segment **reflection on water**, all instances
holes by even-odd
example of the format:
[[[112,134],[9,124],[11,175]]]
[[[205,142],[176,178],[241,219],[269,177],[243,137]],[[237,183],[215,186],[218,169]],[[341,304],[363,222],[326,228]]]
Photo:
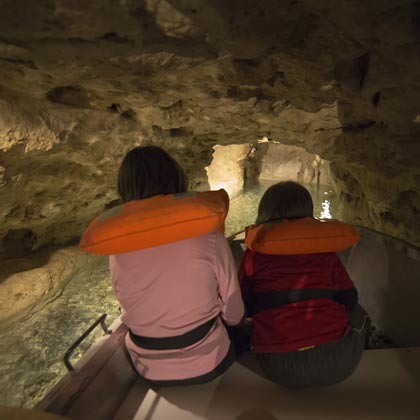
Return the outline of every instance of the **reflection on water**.
[[[327,219],[331,219],[332,217],[331,213],[330,212],[330,203],[328,200],[324,200],[322,203],[322,211],[320,215],[321,218]]]
[[[259,202],[262,196],[268,187],[279,181],[268,181],[262,180],[259,185],[239,196],[235,197],[231,200],[229,213],[226,222],[226,236],[229,236],[244,229],[248,225],[255,223]],[[339,218],[338,204],[339,204],[338,196],[331,187],[323,185],[318,186],[311,184],[304,185],[312,196],[314,207],[314,216],[318,218]]]
[[[75,340],[103,313],[108,313],[108,324],[120,314],[119,306],[115,299],[112,289],[108,267],[107,258],[99,257],[90,264],[81,269],[65,287],[59,297],[10,330],[0,335],[0,405],[7,405],[29,407],[34,406],[67,371],[62,360],[66,351]],[[101,335],[99,327],[93,336],[86,340],[81,347],[81,351],[86,351],[95,338]]]
[[[66,372],[62,357],[69,346],[78,337],[103,313],[108,313],[108,324],[120,314],[119,308],[112,291],[107,259],[98,257],[92,266],[85,267],[67,284],[62,293],[55,301],[38,311],[25,321],[0,337],[0,404],[29,407],[33,407]],[[231,206],[226,225],[226,236],[239,231],[255,221],[259,200],[266,188],[275,182],[262,182],[259,186],[231,200]],[[319,217],[336,217],[337,197],[329,187],[306,186],[310,191],[314,201],[315,215]],[[85,350],[92,341],[93,337],[84,344]]]

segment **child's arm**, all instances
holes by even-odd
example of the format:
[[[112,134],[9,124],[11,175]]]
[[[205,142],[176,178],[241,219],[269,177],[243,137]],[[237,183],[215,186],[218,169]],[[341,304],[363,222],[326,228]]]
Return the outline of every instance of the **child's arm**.
[[[218,282],[219,294],[222,304],[221,315],[226,324],[231,325],[238,325],[244,316],[244,308],[237,276],[235,263],[229,246],[227,241],[221,233],[217,232],[216,235],[215,251],[216,255],[216,265],[215,269],[217,282]]]
[[[358,293],[351,279],[341,261],[337,255],[335,256],[332,274],[333,276],[333,280],[338,291],[335,295],[336,300],[340,303],[345,307],[346,311],[350,311],[357,305],[358,301]]]
[[[247,275],[245,267],[247,261],[251,255],[249,250],[246,250],[243,257],[239,270],[238,275],[242,296],[245,306],[245,311],[248,317],[250,313],[251,304],[253,300],[253,293],[251,281]]]

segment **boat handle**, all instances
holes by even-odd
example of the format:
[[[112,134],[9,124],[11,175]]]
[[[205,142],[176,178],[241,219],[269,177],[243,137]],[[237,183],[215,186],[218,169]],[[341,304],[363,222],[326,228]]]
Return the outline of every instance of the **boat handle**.
[[[109,330],[105,322],[107,314],[103,314],[72,344],[66,352],[63,358],[63,361],[67,369],[71,372],[75,370],[74,367],[70,361],[70,358],[76,349],[91,332],[95,329],[98,324],[100,324],[105,334],[111,334],[113,330]]]

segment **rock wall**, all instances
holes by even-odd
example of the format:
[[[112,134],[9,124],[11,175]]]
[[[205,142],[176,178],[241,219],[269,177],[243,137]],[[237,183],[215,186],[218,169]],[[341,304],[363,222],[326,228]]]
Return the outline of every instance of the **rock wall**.
[[[248,144],[242,145],[215,146],[214,149],[213,159],[210,165],[206,168],[210,189],[218,189],[223,188],[228,192],[230,197],[232,197],[241,193],[244,187],[246,174],[245,168],[246,162],[251,151],[252,146]]]
[[[400,0],[345,1],[338,6],[330,0],[211,0],[90,0],[5,0],[0,3],[0,200],[0,254],[20,255],[49,243],[61,244],[76,239],[93,216],[116,197],[115,180],[119,163],[127,150],[136,145],[153,143],[165,148],[185,165],[193,188],[207,188],[205,167],[211,163],[214,145],[251,144],[262,137],[301,147],[332,162],[332,172],[342,193],[347,220],[370,226],[420,245],[419,213],[420,151],[419,70],[420,8],[417,0]]]
[[[273,179],[282,181],[293,180],[301,183],[329,185],[333,186],[334,180],[331,175],[330,167],[330,163],[319,156],[306,152],[306,150],[300,147],[285,145],[278,143],[272,143],[260,142],[257,147],[257,158],[259,162],[259,178],[271,180]]]
[[[118,164],[127,149],[144,141],[135,122],[123,119],[118,115],[92,110],[83,110],[72,107],[57,109],[39,101],[28,102],[25,98],[10,98],[8,102],[2,100],[3,109],[0,126],[3,131],[0,158],[1,165],[5,168],[0,189],[0,216],[2,221],[0,231],[3,248],[8,256],[21,256],[31,249],[50,243],[65,243],[77,238],[93,215],[101,211],[106,203],[116,198],[115,184]],[[23,106],[29,107],[26,114]]]
[[[69,247],[51,253],[45,251],[38,253],[36,261],[32,259],[31,263],[35,263],[35,268],[26,267],[27,269],[18,273],[13,273],[13,270],[17,265],[24,266],[26,261],[23,262],[14,260],[14,267],[9,267],[9,273],[7,273],[7,268],[3,265],[0,272],[0,330],[2,331],[21,321],[25,317],[29,317],[31,313],[37,312],[43,307],[56,299],[60,294],[65,286],[75,275],[81,268],[92,262],[95,258],[84,253],[73,247]]]

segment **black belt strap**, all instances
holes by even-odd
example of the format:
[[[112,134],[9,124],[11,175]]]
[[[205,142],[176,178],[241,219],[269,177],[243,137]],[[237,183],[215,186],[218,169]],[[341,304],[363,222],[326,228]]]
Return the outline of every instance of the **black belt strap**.
[[[325,298],[335,300],[335,295],[337,291],[332,289],[301,289],[299,290],[290,290],[272,291],[257,293],[252,303],[251,314],[254,314],[261,311],[271,309],[278,308],[291,303],[313,299]]]
[[[136,335],[130,329],[129,331],[130,339],[138,346],[150,350],[170,350],[184,348],[196,343],[206,336],[218,318],[218,315],[212,319],[185,333],[177,336],[169,337],[148,337]]]

